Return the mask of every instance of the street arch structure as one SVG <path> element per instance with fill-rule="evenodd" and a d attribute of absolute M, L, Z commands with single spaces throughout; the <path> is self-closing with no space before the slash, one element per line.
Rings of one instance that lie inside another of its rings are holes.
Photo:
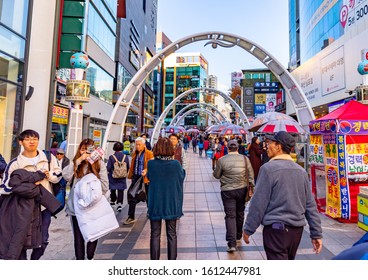
<path fill-rule="evenodd" d="M 282 85 L 290 99 L 295 110 L 299 122 L 302 126 L 306 127 L 313 118 L 314 120 L 314 114 L 301 88 L 291 75 L 271 54 L 255 43 L 249 40 L 230 33 L 214 31 L 215 32 L 203 32 L 187 36 L 172 43 L 152 57 L 133 77 L 117 100 L 108 123 L 102 146 L 108 156 L 112 151 L 112 146 L 115 141 L 122 141 L 124 127 L 130 106 L 137 91 L 141 86 L 146 78 L 156 66 L 158 66 L 163 59 L 181 48 L 189 44 L 201 41 L 206 41 L 205 46 L 209 44 L 215 49 L 219 46 L 227 48 L 237 46 L 243 49 L 255 57 L 269 69 L 278 79 Z"/>
<path fill-rule="evenodd" d="M 163 124 L 166 117 L 169 112 L 175 105 L 179 100 L 185 97 L 193 92 L 201 91 L 207 94 L 218 94 L 221 96 L 231 104 L 235 110 L 239 115 L 240 119 L 245 123 L 245 122 L 249 125 L 250 125 L 247 117 L 243 111 L 237 103 L 229 96 L 225 93 L 217 89 L 205 87 L 199 87 L 197 88 L 193 88 L 182 93 L 172 100 L 172 102 L 168 104 L 164 111 L 162 113 L 157 121 L 152 134 L 151 139 L 151 144 L 155 143 L 156 142 L 158 138 Z"/>
<path fill-rule="evenodd" d="M 178 117 L 176 121 L 173 125 L 175 126 L 184 118 L 190 114 L 194 112 L 198 112 L 203 111 L 205 112 L 215 120 L 218 124 L 221 123 L 220 119 L 211 111 L 207 109 L 201 108 L 194 108 L 187 111 L 183 114 Z"/>
<path fill-rule="evenodd" d="M 216 111 L 221 117 L 225 122 L 227 120 L 225 116 L 214 106 L 213 105 L 202 102 L 198 102 L 200 103 L 193 103 L 188 105 L 183 108 L 178 112 L 176 114 L 170 123 L 170 125 L 174 125 L 179 122 L 175 121 L 179 118 L 182 113 L 188 109 L 192 107 L 199 106 L 209 107 L 210 108 Z"/>

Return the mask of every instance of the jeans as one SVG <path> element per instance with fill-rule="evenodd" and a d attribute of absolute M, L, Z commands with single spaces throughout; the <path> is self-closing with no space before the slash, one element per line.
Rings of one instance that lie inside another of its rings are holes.
<path fill-rule="evenodd" d="M 41 247 L 33 249 L 31 255 L 31 260 L 39 260 L 43 255 L 45 251 L 48 244 L 49 234 L 49 229 L 51 222 L 51 212 L 46 209 L 41 212 L 42 222 L 41 226 L 42 238 L 42 242 Z M 20 259 L 22 260 L 26 260 L 27 258 L 27 254 L 26 249 L 23 249 L 21 253 Z"/>
<path fill-rule="evenodd" d="M 202 156 L 203 150 L 203 148 L 199 148 L 199 156 Z"/>
<path fill-rule="evenodd" d="M 184 150 L 186 151 L 188 149 L 189 145 L 189 143 L 184 143 Z"/>
<path fill-rule="evenodd" d="M 81 232 L 79 228 L 78 222 L 76 216 L 71 216 L 72 227 L 73 231 L 74 239 L 74 244 L 75 254 L 76 260 L 84 260 L 85 258 L 85 241 Z M 97 246 L 97 242 L 98 240 L 91 242 L 87 242 L 87 259 L 89 260 L 93 259 L 95 251 Z"/>
<path fill-rule="evenodd" d="M 176 260 L 177 256 L 177 243 L 176 224 L 177 220 L 175 219 L 173 220 L 165 220 L 166 227 L 167 243 L 167 250 L 168 260 Z M 150 254 L 151 260 L 160 260 L 160 244 L 161 230 L 162 220 L 154 221 L 150 220 L 151 227 L 150 246 Z"/>
<path fill-rule="evenodd" d="M 221 191 L 221 196 L 223 203 L 225 214 L 226 238 L 229 247 L 236 247 L 236 240 L 242 239 L 242 234 L 244 219 L 245 202 L 245 198 L 247 190 L 247 188 L 243 188 L 227 191 Z"/>

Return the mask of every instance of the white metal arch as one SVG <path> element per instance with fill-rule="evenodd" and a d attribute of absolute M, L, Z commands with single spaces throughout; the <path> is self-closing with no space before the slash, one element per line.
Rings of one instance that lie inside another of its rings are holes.
<path fill-rule="evenodd" d="M 208 115 L 213 117 L 217 122 L 217 123 L 221 123 L 220 119 L 211 111 L 207 109 L 201 108 L 194 108 L 187 111 L 178 118 L 174 125 L 175 126 L 183 119 L 190 114 L 194 112 L 196 112 L 205 111 Z"/>
<path fill-rule="evenodd" d="M 151 144 L 154 144 L 157 140 L 159 136 L 161 129 L 162 126 L 167 115 L 171 109 L 175 106 L 176 102 L 185 97 L 193 92 L 202 91 L 207 91 L 208 94 L 216 93 L 218 94 L 228 101 L 239 114 L 239 116 L 243 122 L 244 124 L 246 120 L 246 122 L 250 126 L 247 116 L 245 114 L 238 104 L 229 96 L 225 93 L 217 89 L 204 87 L 197 87 L 199 88 L 194 88 L 186 91 L 182 93 L 172 100 L 172 102 L 168 104 L 164 111 L 162 113 L 157 121 L 152 134 L 151 139 Z"/>
<path fill-rule="evenodd" d="M 288 71 L 274 57 L 261 47 L 252 41 L 230 33 L 214 31 L 215 32 L 204 32 L 191 35 L 178 40 L 169 45 L 150 59 L 134 76 L 125 88 L 114 107 L 109 121 L 106 130 L 102 146 L 107 155 L 112 151 L 108 144 L 122 139 L 125 122 L 127 117 L 129 108 L 137 91 L 143 83 L 146 78 L 157 65 L 167 56 L 173 53 L 179 49 L 189 44 L 200 41 L 207 41 L 205 45 L 211 44 L 214 49 L 218 46 L 229 47 L 237 46 L 243 49 L 255 57 L 269 69 L 278 79 L 289 96 L 298 118 L 299 123 L 303 126 L 308 126 L 310 120 L 314 119 L 314 114 L 307 99 L 304 94 L 301 88 Z"/>
<path fill-rule="evenodd" d="M 176 114 L 170 123 L 170 125 L 174 125 L 172 124 L 177 123 L 176 121 L 184 111 L 192 107 L 199 106 L 209 107 L 217 112 L 222 118 L 225 122 L 227 120 L 226 116 L 221 113 L 216 107 L 210 104 L 202 102 L 198 102 L 200 103 L 195 103 L 187 105 L 183 108 L 177 113 Z"/>

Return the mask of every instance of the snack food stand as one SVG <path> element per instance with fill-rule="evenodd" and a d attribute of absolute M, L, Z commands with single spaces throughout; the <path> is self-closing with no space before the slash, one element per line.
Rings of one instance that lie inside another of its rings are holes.
<path fill-rule="evenodd" d="M 361 187 L 368 186 L 368 106 L 354 100 L 352 100 L 333 111 L 329 114 L 310 122 L 309 161 L 311 168 L 312 191 L 315 196 L 319 211 L 323 212 L 327 215 L 342 222 L 358 222 L 357 198 Z"/>

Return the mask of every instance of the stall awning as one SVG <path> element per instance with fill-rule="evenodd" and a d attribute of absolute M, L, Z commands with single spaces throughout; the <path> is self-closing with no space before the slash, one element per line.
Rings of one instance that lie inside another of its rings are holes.
<path fill-rule="evenodd" d="M 368 134 L 368 106 L 354 100 L 352 100 L 328 114 L 320 118 L 311 121 L 309 125 L 310 130 L 311 134 L 339 133 L 346 134 Z"/>

